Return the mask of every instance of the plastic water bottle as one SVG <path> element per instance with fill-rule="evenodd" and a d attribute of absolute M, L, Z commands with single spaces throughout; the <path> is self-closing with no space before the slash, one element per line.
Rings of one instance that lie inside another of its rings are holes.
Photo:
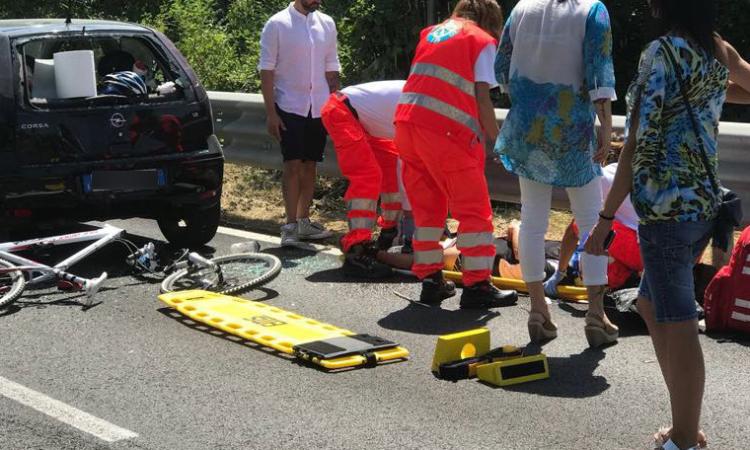
<path fill-rule="evenodd" d="M 234 254 L 247 253 L 256 253 L 260 251 L 260 245 L 257 241 L 249 240 L 251 241 L 238 242 L 231 245 L 230 249 L 230 253 Z"/>

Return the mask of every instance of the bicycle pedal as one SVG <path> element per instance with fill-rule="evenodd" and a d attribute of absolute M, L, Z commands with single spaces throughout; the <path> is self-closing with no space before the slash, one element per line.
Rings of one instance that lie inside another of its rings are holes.
<path fill-rule="evenodd" d="M 64 280 L 60 280 L 59 282 L 58 280 L 57 286 L 58 290 L 65 292 L 69 292 L 78 291 L 83 289 L 83 286 L 80 284 Z"/>

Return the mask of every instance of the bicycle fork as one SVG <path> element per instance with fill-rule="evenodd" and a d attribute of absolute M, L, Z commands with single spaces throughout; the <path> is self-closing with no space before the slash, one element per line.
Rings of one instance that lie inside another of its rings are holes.
<path fill-rule="evenodd" d="M 94 297 L 108 277 L 108 273 L 104 272 L 98 277 L 93 279 L 88 279 L 82 278 L 59 269 L 53 269 L 53 272 L 58 279 L 62 280 L 82 286 L 82 288 L 86 294 L 86 299 L 83 303 L 87 306 L 90 306 L 93 302 Z"/>

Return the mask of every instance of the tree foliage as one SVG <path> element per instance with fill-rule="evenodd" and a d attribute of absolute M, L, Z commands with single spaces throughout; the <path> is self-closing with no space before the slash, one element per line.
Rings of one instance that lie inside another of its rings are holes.
<path fill-rule="evenodd" d="M 125 3 L 106 0 L 38 0 L 32 1 L 0 0 L 0 18 L 49 17 L 65 17 L 68 12 L 74 17 L 104 18 L 146 23 L 163 30 L 180 48 L 210 89 L 254 92 L 259 89 L 259 77 L 256 70 L 258 60 L 260 35 L 263 25 L 271 15 L 287 6 L 290 0 L 129 0 Z M 420 29 L 426 25 L 447 18 L 458 0 L 323 0 L 324 10 L 336 20 L 339 31 L 339 46 L 344 82 L 348 84 L 381 79 L 404 78 L 407 74 Z M 612 21 L 618 96 L 622 99 L 634 75 L 641 50 L 653 35 L 650 14 L 646 0 L 602 0 L 608 8 Z M 718 32 L 737 47 L 741 54 L 750 57 L 750 17 L 747 13 L 750 0 L 717 0 L 720 13 Z M 750 121 L 746 108 L 727 108 L 726 118 L 735 120 L 743 118 Z M 507 15 L 519 0 L 498 0 Z M 615 112 L 623 113 L 624 106 L 622 100 L 615 105 Z"/>

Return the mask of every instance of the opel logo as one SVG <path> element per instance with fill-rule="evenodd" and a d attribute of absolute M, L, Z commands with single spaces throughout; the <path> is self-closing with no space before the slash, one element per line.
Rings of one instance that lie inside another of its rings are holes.
<path fill-rule="evenodd" d="M 127 122 L 127 121 L 121 113 L 116 113 L 111 116 L 110 121 L 111 125 L 116 128 L 120 128 L 124 126 Z"/>

